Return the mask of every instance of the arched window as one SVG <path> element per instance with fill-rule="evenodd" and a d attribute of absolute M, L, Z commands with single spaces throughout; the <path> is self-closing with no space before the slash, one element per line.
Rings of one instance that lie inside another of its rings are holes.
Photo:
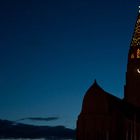
<path fill-rule="evenodd" d="M 137 49 L 137 58 L 140 58 L 140 49 Z"/>
<path fill-rule="evenodd" d="M 131 54 L 131 59 L 134 59 L 134 54 Z"/>

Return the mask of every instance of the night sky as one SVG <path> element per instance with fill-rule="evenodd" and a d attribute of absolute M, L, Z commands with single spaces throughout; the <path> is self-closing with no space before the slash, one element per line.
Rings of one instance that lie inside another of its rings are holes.
<path fill-rule="evenodd" d="M 92 85 L 95 79 L 104 90 L 118 97 L 123 98 L 123 93 L 125 81 L 125 76 L 127 61 L 127 56 L 133 32 L 134 26 L 138 12 L 139 3 L 135 0 L 68 0 L 4 0 L 0 2 L 0 83 L 0 119 L 19 120 L 23 123 L 42 125 L 63 125 L 70 128 L 75 128 L 77 116 L 80 113 L 83 97 L 88 88 Z"/>

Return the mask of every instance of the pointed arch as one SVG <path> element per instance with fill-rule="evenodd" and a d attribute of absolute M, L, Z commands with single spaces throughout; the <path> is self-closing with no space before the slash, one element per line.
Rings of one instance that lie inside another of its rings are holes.
<path fill-rule="evenodd" d="M 134 59 L 135 57 L 133 53 L 131 55 L 131 59 Z"/>
<path fill-rule="evenodd" d="M 140 58 L 140 49 L 137 49 L 137 58 Z"/>

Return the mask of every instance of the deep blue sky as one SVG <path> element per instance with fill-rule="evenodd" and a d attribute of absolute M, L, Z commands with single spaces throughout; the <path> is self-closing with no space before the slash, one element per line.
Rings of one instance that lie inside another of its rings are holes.
<path fill-rule="evenodd" d="M 138 11 L 138 1 L 122 0 L 101 0 L 40 0 L 5 0 L 0 2 L 0 86 L 0 118 L 3 119 L 16 120 L 28 117 L 59 117 L 59 119 L 54 121 L 40 122 L 22 121 L 25 123 L 48 125 L 65 125 L 66 127 L 75 128 L 77 116 L 80 111 L 83 97 L 86 91 L 96 79 L 103 89 L 121 98 L 123 97 L 123 87 L 125 83 L 125 76 L 127 60 L 127 55 Z"/>

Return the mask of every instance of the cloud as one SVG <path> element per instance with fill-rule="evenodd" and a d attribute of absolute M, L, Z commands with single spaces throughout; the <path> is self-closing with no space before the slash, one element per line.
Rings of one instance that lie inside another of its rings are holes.
<path fill-rule="evenodd" d="M 46 122 L 50 121 L 54 121 L 59 119 L 59 117 L 45 117 L 47 118 L 39 117 L 29 117 L 27 118 L 23 118 L 16 121 L 20 121 L 26 120 L 35 121 L 48 121 Z"/>

